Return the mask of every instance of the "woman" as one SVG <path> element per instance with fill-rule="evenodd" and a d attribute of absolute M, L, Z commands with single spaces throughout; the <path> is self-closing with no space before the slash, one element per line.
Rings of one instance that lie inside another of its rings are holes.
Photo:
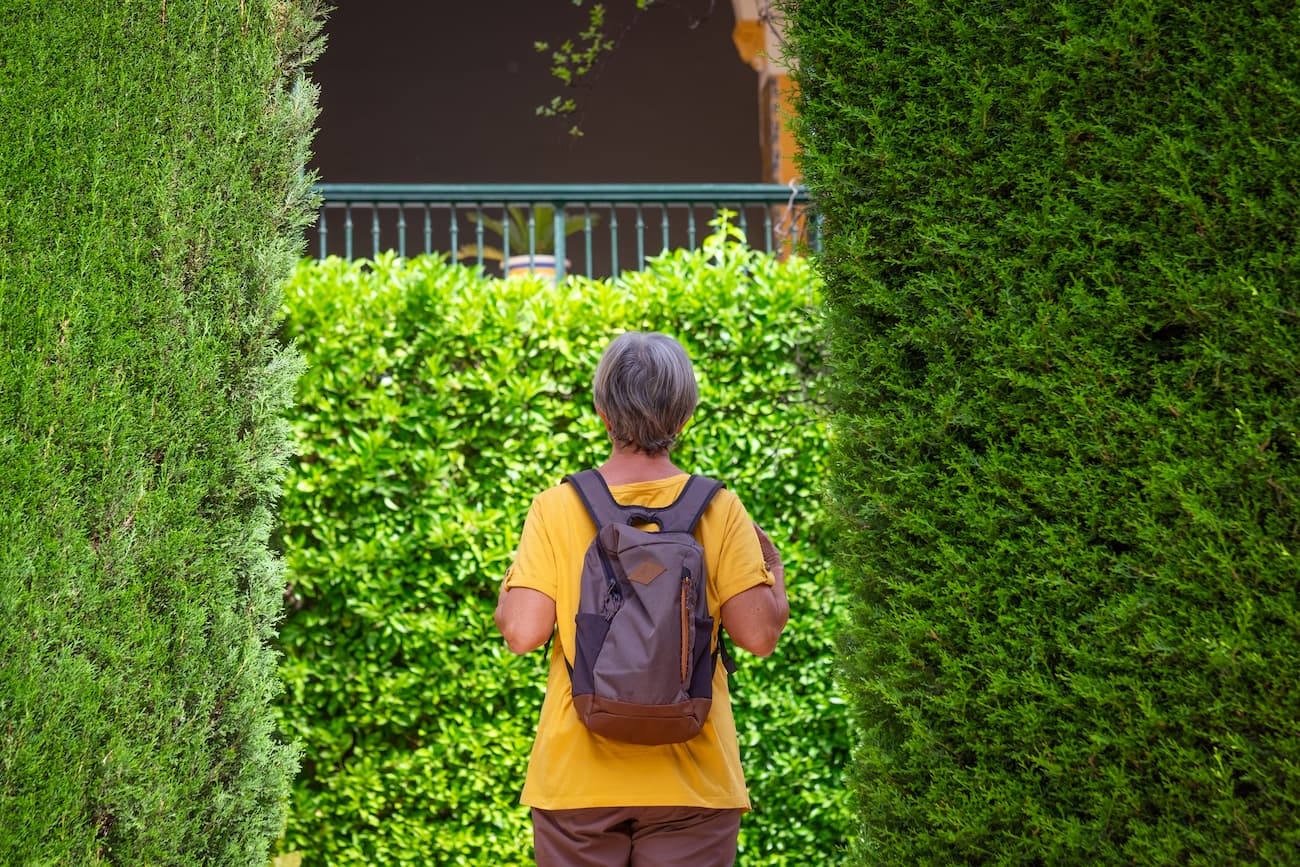
<path fill-rule="evenodd" d="M 597 531 L 573 486 L 563 483 L 536 496 L 527 517 L 515 559 L 502 584 L 495 619 L 512 652 L 523 654 L 544 645 L 558 625 L 557 652 L 552 654 L 546 694 L 521 801 L 531 807 L 538 867 L 586 865 L 730 865 L 734 862 L 741 815 L 750 809 L 723 665 L 714 671 L 712 708 L 701 732 L 683 743 L 647 746 L 600 737 L 586 728 L 574 710 L 566 661 L 572 664 L 579 582 L 584 555 Z M 672 463 L 670 449 L 697 406 L 698 392 L 691 361 L 678 341 L 660 333 L 628 332 L 615 339 L 602 354 L 594 379 L 594 405 L 612 440 L 611 455 L 597 470 L 619 504 L 662 508 L 676 500 L 690 476 Z M 763 657 L 773 652 L 790 613 L 779 555 L 734 494 L 724 489 L 713 498 L 696 526 L 695 535 L 705 552 L 709 612 L 734 644 Z"/>

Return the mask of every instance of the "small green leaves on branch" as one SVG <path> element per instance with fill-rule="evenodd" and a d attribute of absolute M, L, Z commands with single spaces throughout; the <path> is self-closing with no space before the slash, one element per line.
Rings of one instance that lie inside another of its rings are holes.
<path fill-rule="evenodd" d="M 566 88 L 578 86 L 616 46 L 618 40 L 609 36 L 607 30 L 606 7 L 604 3 L 594 3 L 589 7 L 586 27 L 573 39 L 568 39 L 553 48 L 550 42 L 540 40 L 533 42 L 537 53 L 550 53 L 551 73 Z M 536 107 L 536 114 L 543 117 L 560 117 L 573 114 L 577 109 L 577 102 L 572 96 L 555 95 L 548 102 Z M 644 11 L 654 4 L 654 0 L 635 0 L 636 10 Z M 568 132 L 574 136 L 582 136 L 581 128 L 575 123 Z M 572 0 L 572 6 L 581 7 L 586 6 L 586 0 Z"/>

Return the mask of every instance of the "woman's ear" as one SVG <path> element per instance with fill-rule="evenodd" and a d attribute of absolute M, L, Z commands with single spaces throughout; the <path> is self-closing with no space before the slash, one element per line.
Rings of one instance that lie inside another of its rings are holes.
<path fill-rule="evenodd" d="M 603 411 L 597 408 L 597 412 L 603 423 L 607 433 L 611 432 L 610 424 L 606 415 Z"/>

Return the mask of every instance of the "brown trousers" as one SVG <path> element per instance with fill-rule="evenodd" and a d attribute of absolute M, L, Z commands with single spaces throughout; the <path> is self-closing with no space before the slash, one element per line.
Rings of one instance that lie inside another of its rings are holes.
<path fill-rule="evenodd" d="M 714 810 L 692 807 L 610 807 L 551 811 L 532 809 L 535 857 L 538 867 L 707 867 L 731 867 L 734 863 L 742 811 L 738 809 Z"/>

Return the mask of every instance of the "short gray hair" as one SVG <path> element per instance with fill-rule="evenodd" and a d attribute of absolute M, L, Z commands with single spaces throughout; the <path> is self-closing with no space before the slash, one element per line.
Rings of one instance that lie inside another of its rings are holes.
<path fill-rule="evenodd" d="M 692 415 L 698 402 L 698 388 L 692 364 L 685 350 L 677 340 L 663 333 L 631 331 L 616 337 L 602 354 L 594 375 L 593 396 L 596 409 L 605 415 L 610 427 L 610 436 L 618 445 L 653 455 L 670 450 L 678 432 Z"/>

